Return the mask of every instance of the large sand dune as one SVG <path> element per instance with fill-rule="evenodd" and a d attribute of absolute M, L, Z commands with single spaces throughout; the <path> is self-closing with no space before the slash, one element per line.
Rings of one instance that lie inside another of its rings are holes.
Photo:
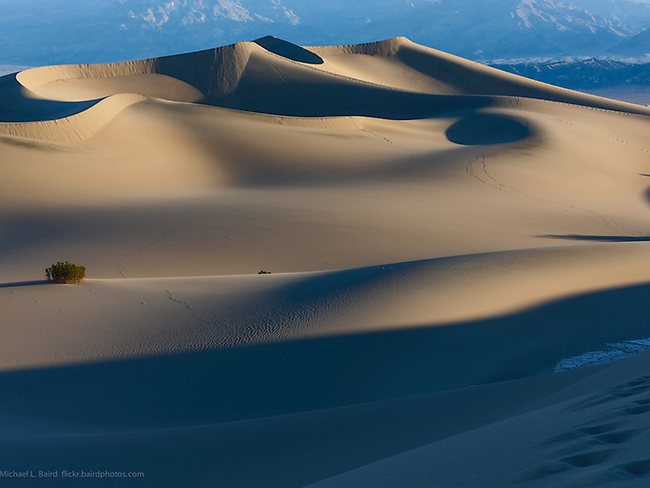
<path fill-rule="evenodd" d="M 99 486 L 215 486 L 234 487 L 427 486 L 444 487 L 643 486 L 650 480 L 648 352 L 619 363 L 554 373 L 558 362 L 620 342 L 650 337 L 650 138 L 650 109 L 549 86 L 489 68 L 398 38 L 364 45 L 303 48 L 275 38 L 164 58 L 100 65 L 38 67 L 0 78 L 0 450 L 4 469 L 88 469 L 145 472 L 145 480 L 96 480 Z M 87 266 L 90 280 L 80 286 L 54 286 L 42 281 L 43 268 L 64 258 Z M 70 486 L 60 477 L 48 485 Z"/>

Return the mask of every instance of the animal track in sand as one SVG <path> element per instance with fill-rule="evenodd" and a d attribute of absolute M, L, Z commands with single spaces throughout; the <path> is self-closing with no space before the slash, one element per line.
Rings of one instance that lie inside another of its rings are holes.
<path fill-rule="evenodd" d="M 545 198 L 533 195 L 521 189 L 498 180 L 488 169 L 486 155 L 480 154 L 470 160 L 467 164 L 465 168 L 466 173 L 473 178 L 483 184 L 496 190 L 504 193 L 540 203 L 547 206 L 569 213 L 578 213 L 588 220 L 598 225 L 604 225 L 611 229 L 631 234 L 640 234 L 640 233 L 621 225 L 592 209 L 572 204 L 564 204 Z"/>
<path fill-rule="evenodd" d="M 548 460 L 522 473 L 517 479 L 520 482 L 553 478 L 553 486 L 595 486 L 612 483 L 622 480 L 650 477 L 650 459 L 633 459 L 634 453 L 638 451 L 638 441 L 636 447 L 632 444 L 637 438 L 647 433 L 650 423 L 650 376 L 643 376 L 582 399 L 566 407 L 569 412 L 580 412 L 583 421 L 564 431 L 549 438 L 540 445 L 546 451 Z M 576 474 L 581 480 L 576 485 Z"/>
<path fill-rule="evenodd" d="M 650 476 L 650 459 L 643 459 L 645 460 L 634 461 L 619 465 L 614 467 L 613 470 L 619 470 L 632 476 L 633 477 L 646 477 Z"/>
<path fill-rule="evenodd" d="M 648 405 L 642 405 L 640 406 L 633 406 L 622 410 L 621 412 L 625 414 L 632 415 L 639 415 L 644 414 L 650 412 L 650 406 Z"/>
<path fill-rule="evenodd" d="M 570 465 L 574 467 L 588 467 L 600 464 L 616 456 L 618 449 L 609 449 L 607 450 L 591 451 L 589 452 L 578 454 L 560 459 L 559 461 Z"/>
<path fill-rule="evenodd" d="M 626 430 L 604 433 L 595 437 L 596 440 L 602 443 L 609 444 L 622 444 L 640 435 L 644 431 L 641 429 L 630 429 Z"/>
<path fill-rule="evenodd" d="M 642 393 L 650 388 L 650 377 L 643 377 L 616 387 L 603 394 L 592 395 L 573 404 L 571 409 L 576 410 L 581 410 L 586 409 L 623 398 L 627 398 Z M 635 405 L 646 405 L 650 404 L 650 397 L 641 399 L 635 401 Z"/>
<path fill-rule="evenodd" d="M 365 128 L 362 128 L 361 131 L 368 134 L 373 137 L 375 137 L 386 142 L 393 145 L 393 141 L 386 137 Z"/>

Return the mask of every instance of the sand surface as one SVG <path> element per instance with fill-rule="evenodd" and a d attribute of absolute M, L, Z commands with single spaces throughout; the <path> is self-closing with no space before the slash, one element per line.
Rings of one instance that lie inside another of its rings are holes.
<path fill-rule="evenodd" d="M 42 67 L 0 78 L 0 469 L 142 471 L 145 479 L 94 479 L 91 486 L 298 487 L 642 487 L 650 483 L 650 351 L 635 350 L 624 360 L 584 368 L 562 367 L 650 336 L 650 108 L 544 85 L 397 38 L 364 45 L 303 48 L 271 37 L 257 41 L 165 58 L 111 64 Z M 90 279 L 78 286 L 45 284 L 42 270 L 59 259 L 86 265 Z M 29 486 L 29 480 L 3 479 L 2 486 Z M 51 486 L 71 486 L 62 477 L 41 481 Z"/>

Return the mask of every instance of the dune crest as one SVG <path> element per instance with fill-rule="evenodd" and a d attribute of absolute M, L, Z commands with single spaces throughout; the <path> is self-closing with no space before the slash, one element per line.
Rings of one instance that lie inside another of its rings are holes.
<path fill-rule="evenodd" d="M 180 55 L 109 64 L 53 66 L 29 69 L 18 73 L 17 79 L 28 90 L 46 98 L 74 101 L 81 99 L 96 98 L 117 94 L 125 91 L 177 101 L 195 102 L 227 94 L 234 90 L 245 67 L 250 51 L 250 43 L 240 43 L 229 46 Z M 83 83 L 88 83 L 103 80 L 96 93 L 83 92 Z M 168 91 L 161 90 L 161 86 L 166 84 Z"/>
<path fill-rule="evenodd" d="M 123 93 L 123 94 L 109 96 L 87 110 L 65 118 L 47 121 L 20 123 L 0 123 L 0 134 L 55 143 L 66 144 L 80 142 L 89 138 L 106 125 L 121 112 L 131 106 L 146 99 L 143 95 Z"/>
<path fill-rule="evenodd" d="M 604 109 L 649 115 L 650 111 L 646 108 L 562 89 L 503 72 L 416 44 L 405 38 L 399 37 L 367 44 L 303 48 L 272 37 L 266 37 L 254 42 L 244 42 L 218 48 L 172 56 L 108 64 L 51 66 L 25 70 L 15 76 L 26 91 L 25 95 L 60 101 L 86 101 L 122 93 L 136 93 L 146 96 L 181 102 L 198 102 L 238 109 L 287 115 L 369 115 L 380 117 L 382 112 L 368 113 L 368 105 L 379 103 L 389 106 L 396 99 L 403 103 L 429 106 L 429 113 L 435 113 L 441 103 L 448 107 L 449 101 L 432 95 L 447 96 L 520 97 L 550 100 Z M 335 99 L 354 97 L 361 108 L 356 112 L 334 106 L 329 109 L 302 94 L 314 82 L 321 86 L 321 97 L 330 103 Z M 411 109 L 411 115 L 407 110 L 398 118 L 424 118 L 427 112 Z M 259 97 L 260 92 L 278 100 L 274 103 Z M 385 116 L 393 117 L 388 107 Z M 290 103 L 295 96 L 300 103 Z"/>

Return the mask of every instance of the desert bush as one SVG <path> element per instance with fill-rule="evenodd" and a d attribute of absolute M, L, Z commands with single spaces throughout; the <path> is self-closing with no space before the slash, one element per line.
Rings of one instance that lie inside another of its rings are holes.
<path fill-rule="evenodd" d="M 58 262 L 45 270 L 45 274 L 48 281 L 56 283 L 81 283 L 85 278 L 85 274 L 86 270 L 84 266 L 80 266 L 67 261 L 63 262 Z"/>

